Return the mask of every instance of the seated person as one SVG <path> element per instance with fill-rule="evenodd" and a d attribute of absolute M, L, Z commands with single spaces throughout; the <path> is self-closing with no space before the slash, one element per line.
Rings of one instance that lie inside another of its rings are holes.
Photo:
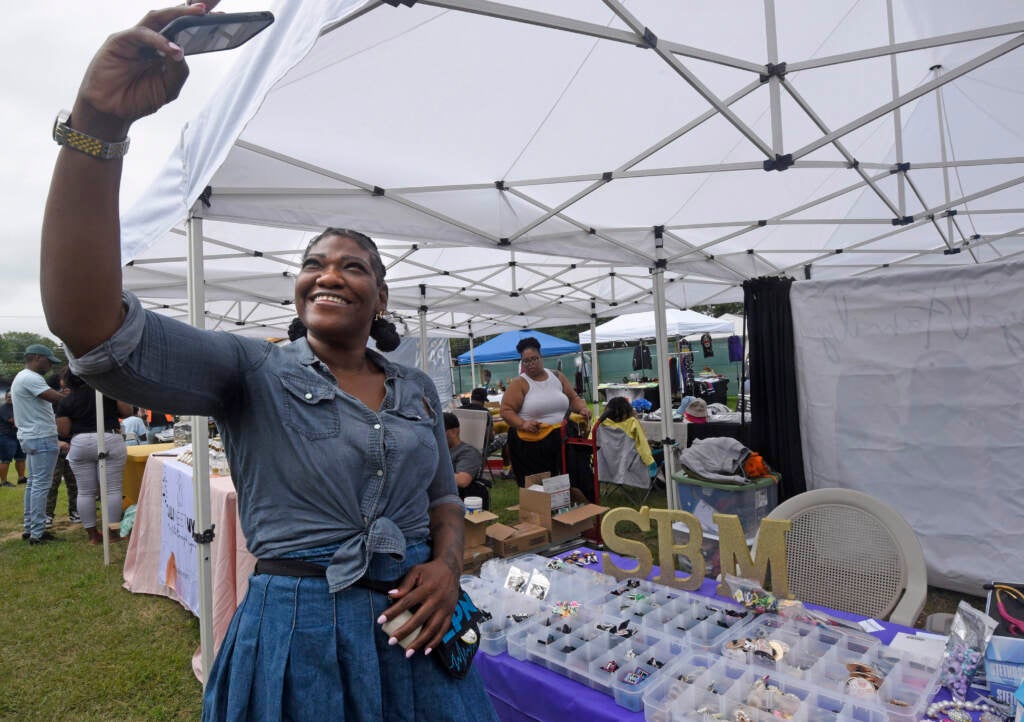
<path fill-rule="evenodd" d="M 146 443 L 148 432 L 145 422 L 141 417 L 143 413 L 136 405 L 132 407 L 133 413 L 129 416 L 123 418 L 121 422 L 122 432 L 126 439 L 126 446 L 139 445 Z"/>
<path fill-rule="evenodd" d="M 486 427 L 484 447 L 486 451 L 486 456 L 489 456 L 499 450 L 504 448 L 507 441 L 507 434 L 503 433 L 496 436 L 494 432 L 493 417 L 486 405 L 487 401 L 487 389 L 482 387 L 472 389 L 470 402 L 466 408 L 481 410 L 488 412 Z"/>
<path fill-rule="evenodd" d="M 483 502 L 482 508 L 489 511 L 489 489 L 478 477 L 482 468 L 482 459 L 479 452 L 468 443 L 461 441 L 460 434 L 460 425 L 458 417 L 454 413 L 444 412 L 445 434 L 455 473 L 455 479 L 460 497 L 464 499 L 468 496 L 479 496 Z"/>
<path fill-rule="evenodd" d="M 620 429 L 632 440 L 643 463 L 647 465 L 649 474 L 653 478 L 657 473 L 657 466 L 645 434 L 637 419 L 633 408 L 628 399 L 621 397 L 615 397 L 610 399 L 602 415 L 598 420 L 599 425 Z"/>

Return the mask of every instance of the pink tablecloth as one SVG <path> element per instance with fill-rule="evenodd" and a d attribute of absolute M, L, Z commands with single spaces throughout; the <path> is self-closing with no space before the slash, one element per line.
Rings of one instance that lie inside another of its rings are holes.
<path fill-rule="evenodd" d="M 247 551 L 244 537 L 238 523 L 236 493 L 230 477 L 210 477 L 211 517 L 215 527 L 215 537 L 211 545 L 214 650 L 219 647 L 234 612 L 247 590 L 248 579 L 255 565 L 255 558 Z M 162 595 L 184 603 L 175 590 L 159 582 L 159 564 L 161 553 L 161 484 L 164 464 L 169 457 L 150 456 L 142 479 L 134 528 L 130 536 L 124 568 L 124 587 L 131 592 Z M 201 680 L 200 655 L 198 649 L 191 662 L 196 673 Z"/>

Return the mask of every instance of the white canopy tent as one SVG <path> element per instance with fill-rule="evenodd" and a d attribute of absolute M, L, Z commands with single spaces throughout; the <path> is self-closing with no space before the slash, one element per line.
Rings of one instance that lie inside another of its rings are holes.
<path fill-rule="evenodd" d="M 744 334 L 744 317 L 739 315 L 725 313 L 716 318 L 718 321 L 727 322 L 732 325 L 729 331 L 724 331 L 710 332 L 712 339 L 722 339 L 734 335 L 742 337 Z M 688 334 L 687 339 L 692 340 L 698 339 L 701 333 Z"/>
<path fill-rule="evenodd" d="M 633 341 L 645 339 L 656 338 L 655 311 L 624 314 L 597 326 L 595 335 L 588 331 L 579 333 L 579 343 L 590 343 L 593 337 L 599 343 L 618 341 Z M 685 336 L 696 333 L 715 332 L 731 332 L 733 327 L 730 321 L 717 319 L 689 309 L 683 310 L 666 307 L 664 311 L 665 323 L 665 332 L 668 337 Z"/>
<path fill-rule="evenodd" d="M 469 247 L 442 247 L 378 238 L 377 242 L 385 263 L 390 294 L 389 308 L 411 325 L 421 305 L 427 305 L 425 318 L 430 335 L 446 336 L 489 335 L 515 329 L 589 322 L 594 314 L 606 316 L 642 308 L 653 309 L 649 268 L 630 268 L 581 259 Z M 315 232 L 204 220 L 204 276 L 207 328 L 260 336 L 283 336 L 292 317 L 293 287 L 301 253 Z M 181 248 L 186 231 L 175 227 L 148 250 L 135 256 L 124 271 L 124 285 L 141 297 L 148 306 L 176 317 L 187 314 L 186 258 Z"/>
<path fill-rule="evenodd" d="M 321 1 L 276 3 L 277 23 L 242 52 L 228 83 L 182 134 L 182 143 L 142 202 L 123 218 L 124 259 L 183 258 L 182 243 L 166 232 L 190 213 L 192 322 L 203 323 L 201 258 L 211 252 L 198 219 L 311 231 L 327 225 L 351 227 L 403 244 L 408 258 L 433 249 L 479 246 L 502 254 L 517 269 L 524 254 L 555 255 L 606 266 L 606 281 L 615 282 L 617 268 L 652 269 L 650 287 L 636 293 L 657 308 L 739 300 L 744 278 L 788 273 L 818 280 L 855 275 L 883 276 L 896 266 L 963 267 L 1015 257 L 1024 250 L 1024 136 L 1017 129 L 1023 110 L 1024 8 L 1011 0 L 968 4 L 947 0 L 916 4 L 874 0 L 845 4 L 768 0 L 677 5 L 656 0 L 566 0 L 553 7 L 542 0 Z M 469 314 L 490 304 L 505 312 L 524 297 L 513 283 L 490 295 L 462 297 L 444 312 Z M 604 309 L 585 300 L 577 309 L 587 316 L 613 315 L 620 304 L 603 295 Z M 660 377 L 667 376 L 665 319 L 656 313 Z M 419 296 L 422 334 L 432 305 Z M 244 317 L 248 302 L 226 298 Z"/>

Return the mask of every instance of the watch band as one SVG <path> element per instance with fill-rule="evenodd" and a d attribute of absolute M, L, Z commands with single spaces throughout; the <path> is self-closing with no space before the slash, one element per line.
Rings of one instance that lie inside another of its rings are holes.
<path fill-rule="evenodd" d="M 123 141 L 115 142 L 107 142 L 76 130 L 69 125 L 70 111 L 62 110 L 58 114 L 53 127 L 53 138 L 58 145 L 65 146 L 95 158 L 106 160 L 122 158 L 127 152 L 130 140 L 126 137 Z"/>

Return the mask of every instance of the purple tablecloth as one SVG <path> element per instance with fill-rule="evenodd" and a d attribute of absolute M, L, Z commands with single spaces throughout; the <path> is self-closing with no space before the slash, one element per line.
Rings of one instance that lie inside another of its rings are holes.
<path fill-rule="evenodd" d="M 499 717 L 505 722 L 544 721 L 615 722 L 643 722 L 644 713 L 634 713 L 616 705 L 612 697 L 596 691 L 582 684 L 532 663 L 515 659 L 506 654 L 494 656 L 481 653 L 476 655 L 474 663 L 482 677 Z M 887 645 L 898 631 L 913 632 L 913 628 L 878 620 L 883 629 L 872 634 Z M 706 578 L 698 592 L 707 596 L 715 596 L 716 580 Z M 857 621 L 862 620 L 863 616 L 817 607 L 836 617 Z M 624 569 L 636 562 L 611 554 L 612 558 Z M 949 699 L 949 693 L 942 689 L 935 699 Z M 599 562 L 589 568 L 601 570 Z M 651 576 L 659 573 L 656 566 Z"/>

